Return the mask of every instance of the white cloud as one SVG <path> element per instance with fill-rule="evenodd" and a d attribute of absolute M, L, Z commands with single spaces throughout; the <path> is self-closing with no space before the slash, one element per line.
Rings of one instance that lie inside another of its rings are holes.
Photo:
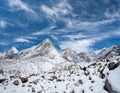
<path fill-rule="evenodd" d="M 53 7 L 51 7 L 44 5 L 40 6 L 41 10 L 45 13 L 46 13 L 48 18 L 52 18 L 52 19 L 54 22 L 56 18 L 59 19 L 60 19 L 64 16 L 67 15 L 72 12 L 72 8 L 68 3 L 67 1 L 63 0 L 62 1 L 56 4 L 55 3 Z"/>
<path fill-rule="evenodd" d="M 10 45 L 6 42 L 0 42 L 0 45 L 4 45 L 2 46 Z"/>
<path fill-rule="evenodd" d="M 104 13 L 105 17 L 112 19 L 117 18 L 119 18 L 120 20 L 120 13 L 118 11 L 114 13 L 110 13 L 109 10 L 108 11 Z"/>
<path fill-rule="evenodd" d="M 21 38 L 17 38 L 13 41 L 15 42 L 24 43 L 26 42 L 27 43 L 32 42 L 30 40 L 20 37 Z"/>
<path fill-rule="evenodd" d="M 61 41 L 60 44 L 60 48 L 62 49 L 69 48 L 77 52 L 77 53 L 84 52 L 90 52 L 94 50 L 92 47 L 97 41 L 100 41 L 105 39 L 111 37 L 110 35 L 113 33 L 108 33 L 110 34 L 101 34 L 98 36 L 99 35 L 94 36 L 90 36 L 86 35 L 83 36 L 87 38 L 79 40 L 74 40 L 74 39 L 70 41 Z"/>
<path fill-rule="evenodd" d="M 0 28 L 5 28 L 7 24 L 8 23 L 3 20 L 1 20 L 0 23 Z"/>
<path fill-rule="evenodd" d="M 69 28 L 73 28 L 81 30 L 96 30 L 100 28 L 98 27 L 102 28 L 100 27 L 107 24 L 109 24 L 115 21 L 117 19 L 111 19 L 99 21 L 94 22 L 84 21 L 84 22 L 76 20 L 77 19 L 73 20 L 68 19 L 68 20 L 65 21 L 68 23 L 67 27 Z"/>
<path fill-rule="evenodd" d="M 17 10 L 24 10 L 31 13 L 35 15 L 38 15 L 33 11 L 35 10 L 33 10 L 29 7 L 28 6 L 28 5 L 24 3 L 20 0 L 8 0 L 9 2 L 9 6 L 14 9 Z"/>
<path fill-rule="evenodd" d="M 88 36 L 80 34 L 75 35 L 77 34 L 73 35 L 64 35 L 61 37 L 65 38 L 69 38 L 71 40 L 80 39 L 88 37 Z"/>
<path fill-rule="evenodd" d="M 23 42 L 29 43 L 33 41 L 30 41 L 36 39 L 36 37 L 30 36 L 29 36 L 22 36 L 24 37 L 19 37 L 14 39 L 14 43 L 15 42 L 25 43 Z"/>
<path fill-rule="evenodd" d="M 90 48 L 93 44 L 95 41 L 96 40 L 88 39 L 82 39 L 84 40 L 74 41 L 76 40 L 72 41 L 65 41 L 64 43 L 64 40 L 61 44 L 60 42 L 60 46 L 62 49 L 69 48 L 77 52 L 77 53 L 82 52 L 89 52 L 93 50 Z"/>

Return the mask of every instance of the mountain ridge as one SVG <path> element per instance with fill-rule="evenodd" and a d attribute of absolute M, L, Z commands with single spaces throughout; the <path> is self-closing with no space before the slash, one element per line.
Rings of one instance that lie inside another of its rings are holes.
<path fill-rule="evenodd" d="M 119 86 L 120 66 L 120 46 L 113 46 L 109 48 L 103 49 L 99 51 L 94 51 L 94 52 L 90 54 L 82 53 L 76 54 L 73 50 L 69 49 L 65 49 L 60 52 L 57 51 L 50 40 L 49 39 L 45 39 L 44 41 L 37 45 L 27 49 L 21 51 L 17 51 L 16 48 L 12 48 L 11 50 L 4 52 L 5 56 L 3 54 L 2 58 L 4 59 L 0 59 L 0 93 L 23 93 L 21 92 L 30 93 L 34 93 L 32 92 L 39 93 L 90 93 L 112 93 L 115 91 L 118 93 L 120 92 Z M 116 80 L 115 82 L 113 81 Z"/>
<path fill-rule="evenodd" d="M 23 50 L 19 51 L 14 47 L 11 48 L 11 49 L 0 54 L 0 59 L 24 59 L 29 58 L 38 57 L 42 56 L 47 57 L 51 59 L 52 59 L 57 56 L 61 57 L 68 61 L 80 62 L 84 61 L 89 62 L 93 60 L 102 59 L 108 59 L 114 56 L 115 54 L 115 56 L 119 56 L 120 54 L 120 45 L 115 45 L 109 48 L 104 48 L 96 52 L 97 51 L 90 52 L 92 53 L 87 53 L 87 54 L 82 52 L 78 53 L 77 53 L 71 49 L 67 48 L 66 49 L 62 49 L 62 50 L 58 52 L 58 51 L 54 46 L 50 39 L 48 39 L 48 38 L 44 40 L 37 45 L 31 47 Z"/>

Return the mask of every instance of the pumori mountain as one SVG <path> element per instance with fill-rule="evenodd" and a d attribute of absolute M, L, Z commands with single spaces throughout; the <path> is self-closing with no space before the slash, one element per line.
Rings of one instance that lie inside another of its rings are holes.
<path fill-rule="evenodd" d="M 71 49 L 67 48 L 60 51 L 57 50 L 49 39 L 46 39 L 39 44 L 27 49 L 20 51 L 19 51 L 14 47 L 13 47 L 9 50 L 2 53 L 0 53 L 0 93 L 23 93 L 21 92 L 28 93 L 120 93 L 120 79 L 119 81 L 120 73 L 120 46 L 118 45 L 113 46 L 109 48 L 105 48 L 97 51 L 93 51 L 92 53 L 77 53 Z"/>

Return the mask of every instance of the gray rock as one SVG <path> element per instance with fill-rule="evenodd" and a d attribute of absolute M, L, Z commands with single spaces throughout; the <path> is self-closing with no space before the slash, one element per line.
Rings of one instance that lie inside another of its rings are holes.
<path fill-rule="evenodd" d="M 17 80 L 16 80 L 12 83 L 15 85 L 19 85 L 19 81 Z"/>
<path fill-rule="evenodd" d="M 0 83 L 2 83 L 7 79 L 0 79 Z"/>
<path fill-rule="evenodd" d="M 104 87 L 105 90 L 109 92 L 107 93 L 118 93 L 114 91 L 113 90 L 108 80 L 109 79 L 106 79 Z"/>

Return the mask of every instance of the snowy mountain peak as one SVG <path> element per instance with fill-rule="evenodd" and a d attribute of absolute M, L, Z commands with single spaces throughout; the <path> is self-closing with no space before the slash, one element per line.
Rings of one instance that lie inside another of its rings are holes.
<path fill-rule="evenodd" d="M 11 48 L 11 49 L 0 54 L 0 59 L 13 59 L 15 56 L 19 51 L 14 47 Z"/>
<path fill-rule="evenodd" d="M 15 54 L 19 52 L 16 48 L 17 47 L 13 47 L 8 51 L 11 52 Z"/>
<path fill-rule="evenodd" d="M 44 47 L 44 49 L 47 48 L 54 48 L 54 47 L 51 41 L 47 38 L 48 39 L 43 40 L 41 43 L 36 46 L 36 50 L 37 49 Z"/>
<path fill-rule="evenodd" d="M 39 44 L 30 48 L 24 50 L 18 53 L 18 55 L 19 57 L 17 58 L 27 58 L 39 56 L 44 56 L 50 58 L 52 58 L 58 55 L 58 53 L 51 41 L 48 39 L 43 40 L 40 44 Z"/>
<path fill-rule="evenodd" d="M 119 56 L 120 54 L 120 45 L 115 45 L 109 48 L 105 48 L 100 51 L 96 56 L 97 59 L 104 59 L 111 58 L 115 56 Z"/>

